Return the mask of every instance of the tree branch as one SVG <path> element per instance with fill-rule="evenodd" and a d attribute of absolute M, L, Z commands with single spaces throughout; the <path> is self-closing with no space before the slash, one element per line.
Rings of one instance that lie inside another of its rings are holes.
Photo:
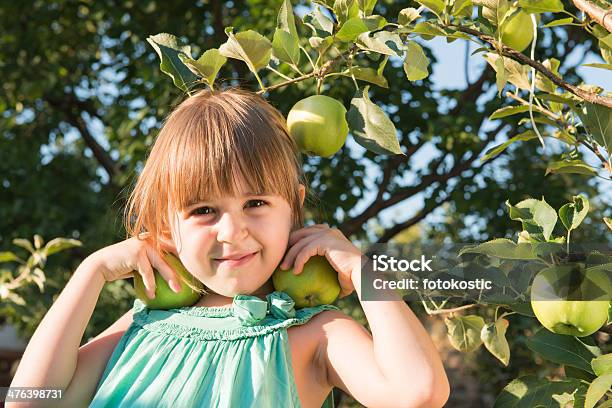
<path fill-rule="evenodd" d="M 573 4 L 580 10 L 586 14 L 594 21 L 606 28 L 607 32 L 612 32 L 612 10 L 605 10 L 587 0 L 572 0 Z"/>
<path fill-rule="evenodd" d="M 431 207 L 425 207 L 415 215 L 409 219 L 403 222 L 397 224 L 384 231 L 380 238 L 377 241 L 378 244 L 386 243 L 397 234 L 423 220 L 426 216 L 432 212 L 442 204 L 451 200 L 453 190 L 451 190 L 444 199 L 436 203 L 436 205 Z M 488 143 L 487 141 L 480 150 L 467 160 L 471 163 L 474 161 L 475 157 L 478 157 L 480 153 Z M 440 193 L 438 192 L 444 191 L 444 188 L 438 188 L 431 196 L 435 198 Z M 487 162 L 488 165 L 504 154 L 500 154 Z M 491 134 L 496 134 L 499 132 L 491 132 Z M 476 169 L 482 169 L 482 165 Z"/>
<path fill-rule="evenodd" d="M 391 238 L 408 228 L 416 224 L 422 220 L 442 204 L 450 200 L 452 195 L 449 193 L 445 198 L 438 202 L 435 202 L 436 205 L 428 207 L 425 207 L 422 209 L 415 215 L 409 219 L 403 222 L 395 224 L 395 225 L 385 230 L 379 238 L 376 243 L 381 244 L 387 243 Z M 437 191 L 444 191 L 441 188 Z"/>
<path fill-rule="evenodd" d="M 107 173 L 111 185 L 120 173 L 120 169 L 118 163 L 113 160 L 110 156 L 95 139 L 89 130 L 86 123 L 80 114 L 81 110 L 73 108 L 79 108 L 79 101 L 72 95 L 66 95 L 61 101 L 52 97 L 46 97 L 47 102 L 52 106 L 56 107 L 64 114 L 68 122 L 78 130 L 85 143 L 91 150 L 94 156 Z"/>
<path fill-rule="evenodd" d="M 460 175 L 463 171 L 467 170 L 485 148 L 507 124 L 502 122 L 493 130 L 487 133 L 486 139 L 482 141 L 481 147 L 473 152 L 472 156 L 466 160 L 456 162 L 452 169 L 446 173 L 442 174 L 436 174 L 435 171 L 423 177 L 419 185 L 404 187 L 393 193 L 388 200 L 374 201 L 360 214 L 341 224 L 338 229 L 342 231 L 344 235 L 349 236 L 357 232 L 361 226 L 371 218 L 376 216 L 379 212 L 400 202 L 424 190 L 432 184 L 438 182 L 442 183 L 452 178 Z M 438 163 L 439 163 L 445 158 L 443 157 Z"/>
<path fill-rule="evenodd" d="M 381 202 L 383 196 L 386 191 L 391 179 L 392 173 L 402 161 L 406 160 L 422 147 L 426 141 L 425 139 L 420 139 L 417 143 L 409 147 L 405 155 L 395 155 L 390 158 L 387 162 L 384 169 L 383 174 L 382 180 L 378 190 L 377 197 L 375 198 L 375 202 Z"/>
<path fill-rule="evenodd" d="M 492 37 L 473 29 L 456 25 L 449 25 L 460 31 L 474 36 L 494 46 L 499 46 L 501 54 L 523 64 L 530 66 L 538 71 L 552 81 L 556 85 L 562 88 L 588 102 L 601 105 L 612 108 L 612 98 L 599 95 L 586 91 L 566 82 L 551 71 L 539 62 L 533 60 L 521 53 L 511 48 L 499 43 Z"/>

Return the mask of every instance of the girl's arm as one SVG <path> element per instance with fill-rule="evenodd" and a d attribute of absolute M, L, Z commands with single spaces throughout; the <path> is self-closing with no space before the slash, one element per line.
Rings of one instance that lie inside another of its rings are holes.
<path fill-rule="evenodd" d="M 10 387 L 34 387 L 57 388 L 62 389 L 65 394 L 75 372 L 77 365 L 79 346 L 86 327 L 90 319 L 105 281 L 99 270 L 99 264 L 94 257 L 90 256 L 81 263 L 39 325 L 28 344 Z M 19 407 L 28 405 L 19 403 Z"/>
<path fill-rule="evenodd" d="M 88 395 L 86 390 L 93 391 L 113 349 L 120 337 L 119 333 L 128 327 L 132 315 L 125 316 L 108 329 L 107 334 L 85 345 L 79 350 L 81 340 L 105 282 L 131 277 L 136 273 L 141 273 L 149 297 L 153 299 L 155 292 L 155 280 L 153 268 L 157 269 L 175 291 L 179 291 L 177 274 L 163 259 L 156 249 L 145 240 L 132 238 L 101 249 L 87 257 L 79 266 L 43 319 L 28 344 L 10 387 L 39 387 L 63 389 L 66 399 L 59 406 L 76 406 L 69 403 L 88 405 L 89 401 L 84 401 Z M 34 406 L 41 406 L 44 404 L 29 404 L 17 403 L 15 407 Z M 88 368 L 92 368 L 96 373 L 89 372 Z"/>
<path fill-rule="evenodd" d="M 363 301 L 361 294 L 361 270 L 355 270 L 351 277 L 372 332 L 372 336 L 356 321 L 340 312 L 328 312 L 322 323 L 324 334 L 321 345 L 323 354 L 327 360 L 327 376 L 329 384 L 340 388 L 349 393 L 361 403 L 369 407 L 443 407 L 449 396 L 449 384 L 439 354 L 426 331 L 412 311 L 394 291 L 388 291 L 384 294 L 386 301 Z"/>

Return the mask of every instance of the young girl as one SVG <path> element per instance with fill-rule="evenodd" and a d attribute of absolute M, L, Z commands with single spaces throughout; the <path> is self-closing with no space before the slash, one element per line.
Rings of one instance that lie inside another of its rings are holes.
<path fill-rule="evenodd" d="M 64 389 L 64 399 L 56 405 L 68 407 L 322 407 L 333 387 L 339 387 L 367 407 L 442 407 L 448 397 L 449 386 L 440 358 L 428 335 L 408 306 L 394 293 L 388 293 L 385 301 L 361 300 L 361 266 L 366 257 L 338 230 L 325 225 L 303 226 L 303 203 L 306 192 L 298 148 L 288 133 L 283 116 L 258 94 L 234 88 L 215 91 L 201 91 L 182 102 L 166 120 L 126 206 L 126 225 L 130 238 L 92 253 L 80 264 L 30 340 L 11 386 L 32 386 Z M 165 310 L 150 310 L 137 298 L 132 309 L 93 340 L 78 347 L 104 283 L 141 274 L 150 298 L 155 295 L 154 267 L 175 291 L 178 287 L 178 276 L 162 258 L 160 252 L 169 251 L 178 256 L 188 271 L 205 285 L 206 291 L 194 306 Z M 274 291 L 270 277 L 277 266 L 294 268 L 298 274 L 310 256 L 324 255 L 338 273 L 342 298 L 356 290 L 373 334 L 332 304 L 296 310 L 293 300 L 284 292 Z"/>

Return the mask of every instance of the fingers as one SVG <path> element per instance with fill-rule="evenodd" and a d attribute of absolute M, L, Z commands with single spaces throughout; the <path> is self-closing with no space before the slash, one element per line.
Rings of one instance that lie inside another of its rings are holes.
<path fill-rule="evenodd" d="M 147 250 L 147 255 L 151 262 L 153 266 L 160 274 L 165 281 L 168 282 L 169 287 L 176 293 L 180 292 L 181 288 L 179 281 L 178 275 L 163 258 L 157 251 L 152 248 L 148 247 Z"/>
<path fill-rule="evenodd" d="M 138 268 L 138 272 L 142 277 L 146 292 L 146 295 L 151 299 L 155 298 L 156 285 L 153 270 L 145 252 L 141 252 L 141 254 L 138 259 L 137 268 Z"/>
<path fill-rule="evenodd" d="M 288 246 L 292 246 L 298 241 L 304 237 L 309 235 L 313 233 L 319 232 L 324 229 L 329 229 L 329 225 L 325 223 L 326 224 L 317 224 L 299 229 L 291 233 L 289 237 Z"/>
<path fill-rule="evenodd" d="M 308 245 L 319 238 L 317 235 L 312 235 L 302 239 L 298 242 L 291 246 L 291 247 L 286 253 L 280 266 L 282 270 L 283 269 L 288 269 L 293 266 L 294 266 L 296 257 L 304 247 Z M 295 274 L 295 268 L 294 271 Z"/>
<path fill-rule="evenodd" d="M 306 246 L 298 253 L 295 259 L 294 264 L 294 269 L 293 273 L 297 275 L 297 274 L 301 273 L 303 266 L 311 257 L 316 255 L 325 256 L 325 248 L 319 245 L 312 244 Z"/>

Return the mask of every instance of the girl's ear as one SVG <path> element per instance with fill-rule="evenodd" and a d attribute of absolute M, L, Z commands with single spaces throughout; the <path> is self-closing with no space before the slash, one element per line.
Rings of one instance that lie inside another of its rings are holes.
<path fill-rule="evenodd" d="M 162 249 L 175 255 L 178 256 L 178 252 L 175 245 L 173 240 L 168 235 L 164 234 L 158 238 Z"/>

